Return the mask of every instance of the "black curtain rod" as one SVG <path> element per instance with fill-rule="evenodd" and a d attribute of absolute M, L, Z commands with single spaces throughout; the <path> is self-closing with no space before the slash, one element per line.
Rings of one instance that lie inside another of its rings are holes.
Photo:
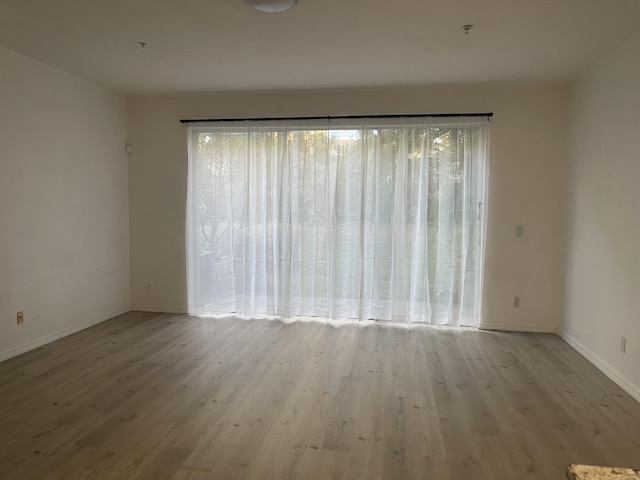
<path fill-rule="evenodd" d="M 210 119 L 181 119 L 180 123 L 228 122 L 263 121 L 283 121 L 306 120 L 329 120 L 352 119 L 382 119 L 405 118 L 422 118 L 429 117 L 433 118 L 466 117 L 484 117 L 491 118 L 494 112 L 487 112 L 485 113 L 452 113 L 430 114 L 414 114 L 374 115 L 358 115 L 336 116 L 314 116 L 292 117 L 273 117 L 251 118 L 228 118 L 224 119 L 220 118 Z"/>

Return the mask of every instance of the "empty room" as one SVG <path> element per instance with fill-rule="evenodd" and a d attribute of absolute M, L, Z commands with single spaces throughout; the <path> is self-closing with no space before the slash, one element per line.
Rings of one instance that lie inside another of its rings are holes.
<path fill-rule="evenodd" d="M 640 190 L 635 183 L 640 177 L 640 2 L 636 0 L 566 0 L 538 2 L 395 0 L 204 0 L 160 1 L 0 0 L 0 480 L 460 479 L 471 480 L 631 479 L 640 477 Z"/>

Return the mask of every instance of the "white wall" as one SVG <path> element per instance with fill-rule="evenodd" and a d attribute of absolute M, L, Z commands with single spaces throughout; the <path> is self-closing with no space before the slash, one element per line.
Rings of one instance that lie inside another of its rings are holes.
<path fill-rule="evenodd" d="M 576 84 L 571 105 L 571 163 L 569 190 L 567 296 L 565 319 L 559 327 L 564 338 L 640 401 L 640 189 L 638 185 L 640 176 L 640 33 L 583 74 Z M 627 337 L 626 354 L 620 351 L 621 336 Z"/>
<path fill-rule="evenodd" d="M 130 157 L 131 273 L 132 309 L 182 313 L 186 308 L 186 285 L 184 238 L 187 161 L 185 128 L 178 121 L 182 118 L 240 117 L 455 112 L 495 112 L 491 127 L 489 222 L 483 316 L 487 328 L 554 332 L 563 312 L 564 292 L 564 223 L 569 87 L 559 84 L 523 86 L 509 85 L 339 91 L 322 91 L 213 95 L 163 95 L 139 96 L 128 99 L 129 136 L 134 149 Z M 517 224 L 525 225 L 525 238 L 516 239 L 514 231 Z M 521 296 L 522 308 L 512 308 L 513 295 Z"/>
<path fill-rule="evenodd" d="M 127 159 L 123 149 L 126 139 L 126 104 L 123 98 L 93 84 L 0 48 L 0 360 L 17 354 L 127 310 L 129 306 L 129 276 Z M 25 324 L 16 325 L 16 311 L 25 311 Z"/>

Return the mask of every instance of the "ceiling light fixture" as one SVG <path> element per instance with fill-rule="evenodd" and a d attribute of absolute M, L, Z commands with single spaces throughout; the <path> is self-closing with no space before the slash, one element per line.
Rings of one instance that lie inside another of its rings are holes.
<path fill-rule="evenodd" d="M 247 4 L 260 11 L 270 13 L 277 13 L 285 11 L 293 7 L 297 4 L 297 0 L 244 0 Z"/>
<path fill-rule="evenodd" d="M 470 30 L 474 27 L 474 25 L 468 24 L 461 27 L 464 31 L 464 34 L 467 35 L 468 35 Z"/>

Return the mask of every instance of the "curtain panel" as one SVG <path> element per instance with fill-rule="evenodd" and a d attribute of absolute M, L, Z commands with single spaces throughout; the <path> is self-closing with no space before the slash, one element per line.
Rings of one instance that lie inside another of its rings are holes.
<path fill-rule="evenodd" d="M 485 121 L 418 123 L 413 120 L 403 123 L 396 120 L 385 124 L 321 124 L 306 122 L 274 122 L 213 125 L 192 124 L 187 127 L 189 158 L 187 236 L 189 313 L 198 314 L 253 316 L 316 317 L 475 326 L 479 325 L 482 276 L 484 188 L 488 129 Z"/>

